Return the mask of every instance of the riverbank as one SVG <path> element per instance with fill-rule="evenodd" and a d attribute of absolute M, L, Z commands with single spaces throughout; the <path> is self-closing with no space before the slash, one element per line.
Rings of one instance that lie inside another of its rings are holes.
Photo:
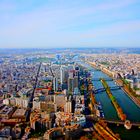
<path fill-rule="evenodd" d="M 140 100 L 139 100 L 135 97 L 134 96 L 129 90 L 127 86 L 125 84 L 122 88 L 125 93 L 131 98 L 131 101 L 132 99 L 134 103 L 140 108 Z M 121 86 L 123 83 L 124 82 L 120 79 L 114 81 L 118 84 L 117 85 Z"/>
<path fill-rule="evenodd" d="M 89 107 L 92 114 L 94 114 L 98 119 L 98 117 L 101 118 L 99 117 L 104 118 L 104 115 L 101 104 L 100 104 L 96 101 L 94 92 L 93 88 L 94 88 L 93 84 L 90 82 L 88 87 L 89 95 L 91 100 L 89 104 Z"/>
<path fill-rule="evenodd" d="M 122 88 L 122 89 L 129 98 L 140 108 L 140 100 L 135 97 L 130 91 L 126 85 L 125 84 Z M 106 69 L 108 68 L 103 69 L 105 68 L 100 68 L 101 71 L 106 74 L 113 79 L 114 77 L 113 78 L 114 74 L 114 73 L 109 70 Z M 123 84 L 123 81 L 121 79 L 117 79 L 116 81 L 115 79 L 116 84 L 120 86 L 124 85 Z M 95 62 L 86 62 L 92 66 L 94 67 L 92 68 L 99 69 L 99 65 L 98 68 Z"/>
<path fill-rule="evenodd" d="M 103 65 L 96 66 L 98 65 L 94 62 L 86 62 L 89 64 L 95 68 L 95 69 L 99 70 L 99 69 L 104 73 L 106 74 L 113 79 L 115 74 L 116 73 L 112 72 L 108 69 L 104 67 L 103 66 Z"/>

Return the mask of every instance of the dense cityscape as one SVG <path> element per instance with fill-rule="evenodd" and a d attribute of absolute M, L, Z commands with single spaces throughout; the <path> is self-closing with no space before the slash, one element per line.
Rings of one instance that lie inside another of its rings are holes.
<path fill-rule="evenodd" d="M 0 140 L 140 140 L 140 0 L 0 0 Z"/>
<path fill-rule="evenodd" d="M 1 50 L 0 63 L 0 139 L 5 140 L 19 139 L 24 140 L 28 139 L 33 140 L 52 140 L 50 139 L 59 140 L 87 140 L 94 139 L 101 140 L 138 139 L 140 126 L 140 72 L 139 74 L 140 66 L 140 57 L 139 53 L 129 53 L 129 49 L 123 50 L 114 50 L 110 53 L 105 52 L 103 50 L 95 49 L 90 50 L 86 49 L 54 49 L 46 50 L 37 49 L 18 50 L 14 49 L 5 54 L 5 50 Z M 110 52 L 111 49 L 106 49 Z"/>

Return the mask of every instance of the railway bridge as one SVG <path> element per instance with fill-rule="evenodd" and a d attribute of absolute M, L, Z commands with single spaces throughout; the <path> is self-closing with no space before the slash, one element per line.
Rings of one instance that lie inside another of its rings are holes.
<path fill-rule="evenodd" d="M 94 89 L 94 92 L 95 94 L 100 93 L 106 91 L 106 90 L 103 86 L 103 88 Z M 109 88 L 111 89 L 109 90 L 117 90 L 122 88 L 124 86 L 114 86 Z"/>

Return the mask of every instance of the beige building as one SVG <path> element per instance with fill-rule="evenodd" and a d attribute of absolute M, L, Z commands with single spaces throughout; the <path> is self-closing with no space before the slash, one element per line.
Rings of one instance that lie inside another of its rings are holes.
<path fill-rule="evenodd" d="M 23 109 L 18 109 L 13 113 L 12 118 L 17 119 L 21 121 L 26 121 L 27 115 L 27 110 L 22 108 Z"/>
<path fill-rule="evenodd" d="M 36 97 L 33 101 L 33 109 L 38 109 L 43 111 L 47 111 L 51 113 L 52 112 L 56 112 L 57 111 L 57 107 L 56 103 L 55 103 L 51 101 L 41 101 Z"/>
<path fill-rule="evenodd" d="M 72 108 L 71 110 L 71 101 L 67 101 L 67 99 L 66 95 L 62 94 L 60 95 L 47 95 L 42 101 L 39 97 L 35 97 L 33 101 L 33 109 L 37 109 L 45 111 L 48 111 L 49 113 L 53 112 L 57 112 L 57 108 L 61 108 L 63 111 L 67 112 L 71 112 Z"/>
<path fill-rule="evenodd" d="M 46 129 L 50 129 L 51 127 L 51 121 L 49 113 L 48 115 L 47 112 L 42 112 L 39 110 L 35 110 L 31 113 L 30 118 L 30 127 L 35 130 L 38 129 L 39 126 L 40 129 L 45 127 Z"/>
<path fill-rule="evenodd" d="M 16 96 L 15 100 L 16 102 L 16 106 L 24 108 L 27 108 L 29 102 L 29 98 L 24 98 L 26 99 L 22 98 L 17 98 Z"/>
<path fill-rule="evenodd" d="M 68 100 L 64 106 L 64 112 L 69 113 L 73 112 L 72 111 L 72 103 L 69 101 Z"/>

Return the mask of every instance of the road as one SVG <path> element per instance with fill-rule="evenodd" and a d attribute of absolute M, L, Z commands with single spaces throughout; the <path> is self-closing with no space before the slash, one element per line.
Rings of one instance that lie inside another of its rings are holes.
<path fill-rule="evenodd" d="M 31 111 L 33 104 L 33 100 L 36 87 L 38 82 L 38 78 L 39 76 L 40 70 L 42 63 L 40 63 L 38 68 L 36 77 L 35 82 L 33 89 L 33 91 L 31 95 L 30 100 L 28 104 L 28 114 L 27 121 L 29 121 Z"/>

